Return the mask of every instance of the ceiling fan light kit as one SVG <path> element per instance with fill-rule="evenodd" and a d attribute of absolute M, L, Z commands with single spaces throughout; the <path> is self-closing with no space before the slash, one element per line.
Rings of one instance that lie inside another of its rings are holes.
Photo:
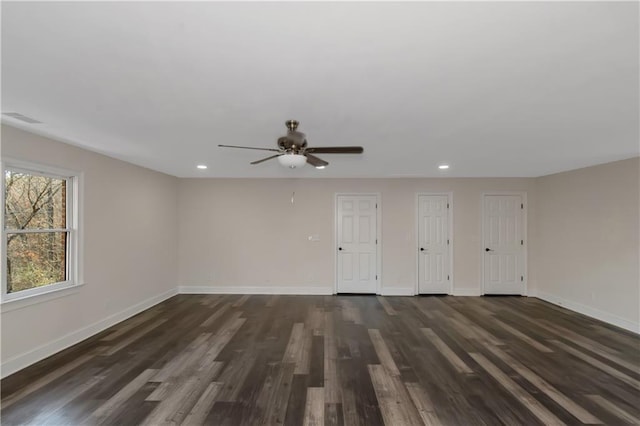
<path fill-rule="evenodd" d="M 285 167 L 293 169 L 298 168 L 304 166 L 307 162 L 307 157 L 303 155 L 291 153 L 286 153 L 277 157 L 280 164 Z"/>
<path fill-rule="evenodd" d="M 288 130 L 287 135 L 277 139 L 277 149 L 228 145 L 217 145 L 220 147 L 259 150 L 278 153 L 250 163 L 252 165 L 258 164 L 277 157 L 280 164 L 285 167 L 292 169 L 299 168 L 308 163 L 318 169 L 324 169 L 329 163 L 314 155 L 315 153 L 324 154 L 362 154 L 363 148 L 359 146 L 317 147 L 308 147 L 305 133 L 297 131 L 299 122 L 295 120 L 288 120 L 285 124 Z"/>

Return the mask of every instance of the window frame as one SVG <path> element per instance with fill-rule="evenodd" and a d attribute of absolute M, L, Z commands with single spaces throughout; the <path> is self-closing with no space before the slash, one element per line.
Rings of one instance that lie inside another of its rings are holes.
<path fill-rule="evenodd" d="M 82 284 L 81 241 L 81 207 L 80 200 L 83 177 L 81 172 L 35 163 L 18 160 L 3 158 L 1 164 L 2 177 L 0 181 L 0 202 L 2 206 L 2 211 L 0 215 L 0 227 L 2 241 L 0 243 L 0 259 L 2 273 L 0 295 L 0 304 L 31 298 L 76 287 Z M 5 201 L 6 171 L 23 173 L 65 180 L 67 186 L 66 195 L 66 228 L 54 228 L 43 230 L 15 230 L 7 229 L 5 223 Z M 62 232 L 67 232 L 66 251 L 66 280 L 11 293 L 7 293 L 7 240 L 9 234 L 22 234 L 41 233 Z"/>

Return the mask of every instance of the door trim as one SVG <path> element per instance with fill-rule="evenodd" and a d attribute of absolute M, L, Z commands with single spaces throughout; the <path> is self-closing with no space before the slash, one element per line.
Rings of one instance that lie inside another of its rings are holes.
<path fill-rule="evenodd" d="M 515 195 L 521 196 L 522 202 L 524 204 L 522 220 L 522 233 L 525 244 L 523 246 L 523 265 L 522 276 L 524 277 L 523 296 L 528 296 L 528 242 L 529 244 L 527 229 L 528 231 L 528 221 L 527 214 L 528 210 L 527 191 L 489 191 L 487 192 L 482 192 L 480 199 L 480 208 L 481 212 L 480 217 L 481 232 L 479 249 L 481 254 L 480 259 L 481 266 L 480 271 L 481 276 L 480 281 L 481 286 L 480 291 L 480 295 L 485 295 L 485 261 L 484 257 L 485 219 L 484 201 L 486 196 Z"/>
<path fill-rule="evenodd" d="M 376 281 L 376 294 L 380 296 L 382 287 L 382 252 L 381 248 L 382 244 L 382 221 L 381 219 L 382 215 L 381 192 L 368 192 L 360 193 L 348 192 L 346 193 L 334 193 L 334 228 L 332 248 L 333 252 L 332 256 L 334 260 L 334 275 L 333 294 L 337 294 L 338 276 L 338 252 L 337 248 L 338 234 L 338 197 L 343 196 L 375 196 L 377 205 L 376 216 L 376 234 L 378 242 L 376 245 L 376 273 L 378 278 Z"/>
<path fill-rule="evenodd" d="M 419 244 L 419 216 L 420 212 L 419 199 L 420 196 L 447 196 L 447 202 L 449 203 L 448 216 L 448 230 L 447 230 L 450 242 L 449 247 L 449 259 L 448 264 L 450 280 L 448 295 L 452 295 L 454 286 L 453 251 L 454 240 L 453 235 L 453 210 L 454 206 L 453 201 L 453 192 L 419 192 L 415 194 L 415 228 L 414 232 L 415 242 L 416 276 L 414 288 L 414 295 L 419 295 L 419 275 L 420 271 Z"/>

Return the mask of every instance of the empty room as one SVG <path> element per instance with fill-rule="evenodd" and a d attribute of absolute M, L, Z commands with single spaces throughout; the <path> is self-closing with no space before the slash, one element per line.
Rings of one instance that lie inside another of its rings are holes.
<path fill-rule="evenodd" d="M 1 425 L 388 425 L 640 425 L 640 4 L 636 2 L 459 2 L 19 2 L 1 1 L 1 73 L 0 412 Z"/>

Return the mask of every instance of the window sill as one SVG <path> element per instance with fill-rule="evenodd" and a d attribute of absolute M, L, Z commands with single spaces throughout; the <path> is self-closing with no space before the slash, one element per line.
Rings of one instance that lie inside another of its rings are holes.
<path fill-rule="evenodd" d="M 85 283 L 81 283 L 76 285 L 59 288 L 36 294 L 2 301 L 0 304 L 0 314 L 20 309 L 37 304 L 72 295 L 78 293 Z"/>

